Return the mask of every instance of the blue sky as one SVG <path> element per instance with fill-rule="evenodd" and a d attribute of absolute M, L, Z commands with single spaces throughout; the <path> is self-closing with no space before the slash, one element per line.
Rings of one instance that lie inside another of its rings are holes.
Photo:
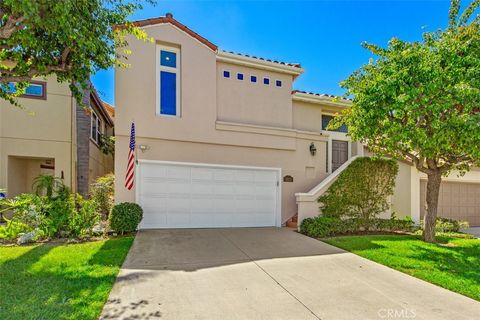
<path fill-rule="evenodd" d="M 369 52 L 361 47 L 361 43 L 365 41 L 384 46 L 393 36 L 410 41 L 420 40 L 422 32 L 435 30 L 446 26 L 448 19 L 449 0 L 427 1 L 400 0 L 394 1 L 377 0 L 373 1 L 360 0 L 314 1 L 193 1 L 176 0 L 172 1 L 160 1 L 154 6 L 149 5 L 132 16 L 133 20 L 164 16 L 166 12 L 171 12 L 177 20 L 217 45 L 221 49 L 289 62 L 299 62 L 306 72 L 294 82 L 294 89 L 339 95 L 343 93 L 338 83 L 369 60 Z M 102 99 L 114 105 L 114 88 L 113 69 L 100 72 L 93 76 L 93 81 Z"/>

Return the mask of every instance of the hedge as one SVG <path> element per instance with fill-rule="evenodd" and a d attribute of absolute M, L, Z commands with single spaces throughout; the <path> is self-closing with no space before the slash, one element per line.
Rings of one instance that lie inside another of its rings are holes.
<path fill-rule="evenodd" d="M 307 218 L 302 221 L 300 228 L 300 232 L 306 235 L 317 238 L 322 238 L 337 235 L 357 233 L 365 231 L 380 232 L 399 232 L 397 231 L 408 232 L 413 231 L 414 227 L 414 221 L 408 216 L 403 219 L 398 219 L 394 218 L 388 219 L 384 219 L 376 218 L 368 220 L 354 218 L 348 219 L 342 219 L 334 217 L 319 216 L 312 218 Z"/>
<path fill-rule="evenodd" d="M 317 200 L 320 204 L 320 210 L 324 216 L 340 218 L 359 218 L 367 220 L 374 218 L 389 208 L 388 197 L 392 195 L 394 191 L 396 176 L 398 172 L 398 163 L 394 160 L 382 158 L 360 157 L 355 160 L 339 175 L 337 179 L 323 195 Z"/>

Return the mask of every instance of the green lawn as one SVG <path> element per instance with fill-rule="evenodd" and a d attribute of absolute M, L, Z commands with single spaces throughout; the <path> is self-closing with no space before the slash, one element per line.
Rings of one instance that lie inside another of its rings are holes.
<path fill-rule="evenodd" d="M 441 244 L 431 244 L 423 242 L 418 236 L 401 235 L 373 235 L 371 236 L 349 236 L 325 239 L 325 242 L 349 251 L 366 258 L 421 279 L 480 301 L 480 239 L 465 239 L 443 236 L 437 238 Z"/>
<path fill-rule="evenodd" d="M 108 296 L 120 267 L 133 241 L 133 237 L 125 237 L 100 241 L 77 244 L 49 244 L 14 247 L 0 247 L 0 319 L 97 319 Z"/>

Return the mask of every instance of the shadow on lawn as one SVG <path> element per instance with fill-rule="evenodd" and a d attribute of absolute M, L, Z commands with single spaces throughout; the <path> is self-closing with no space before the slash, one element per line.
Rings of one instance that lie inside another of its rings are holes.
<path fill-rule="evenodd" d="M 50 244 L 39 245 L 34 247 L 20 256 L 0 264 L 0 319 L 97 319 L 115 280 L 117 271 L 128 249 L 124 247 L 119 248 L 117 240 L 107 240 L 97 251 L 90 257 L 84 251 L 82 256 L 79 252 L 78 259 L 72 260 L 76 253 L 74 245 L 65 246 L 64 250 L 72 250 L 64 261 L 52 255 L 51 251 L 59 246 Z"/>
<path fill-rule="evenodd" d="M 480 247 L 480 241 L 472 240 L 477 241 L 478 245 L 459 242 L 455 243 L 449 241 L 462 239 L 440 234 L 437 238 L 438 243 L 432 244 L 421 242 L 421 236 L 379 236 L 360 237 L 352 244 L 346 237 L 344 243 L 340 236 L 334 244 L 344 248 L 349 243 L 348 249 L 373 260 L 379 260 L 375 257 L 382 257 L 379 262 L 383 261 L 388 265 L 441 286 L 458 292 L 480 301 Z M 383 257 L 387 254 L 391 254 L 392 262 L 386 262 Z M 375 253 L 376 250 L 387 250 L 385 254 Z M 400 241 L 406 241 L 405 246 L 400 245 Z"/>

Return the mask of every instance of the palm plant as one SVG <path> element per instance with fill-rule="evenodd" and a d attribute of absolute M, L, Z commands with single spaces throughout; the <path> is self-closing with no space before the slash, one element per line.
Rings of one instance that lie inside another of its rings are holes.
<path fill-rule="evenodd" d="M 52 198 L 54 193 L 56 193 L 65 187 L 62 179 L 60 178 L 49 175 L 38 175 L 33 181 L 32 187 L 37 195 L 45 194 L 48 198 Z"/>

